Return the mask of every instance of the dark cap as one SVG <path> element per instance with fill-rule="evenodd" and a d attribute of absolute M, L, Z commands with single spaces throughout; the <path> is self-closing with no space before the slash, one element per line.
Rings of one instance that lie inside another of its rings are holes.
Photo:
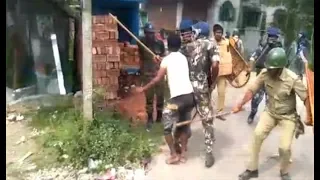
<path fill-rule="evenodd" d="M 223 33 L 223 29 L 222 25 L 218 24 L 215 24 L 213 27 L 213 32 L 218 31 L 216 30 L 221 30 Z"/>
<path fill-rule="evenodd" d="M 167 41 L 169 50 L 170 49 L 179 49 L 181 46 L 181 39 L 180 35 L 173 33 L 169 35 Z"/>

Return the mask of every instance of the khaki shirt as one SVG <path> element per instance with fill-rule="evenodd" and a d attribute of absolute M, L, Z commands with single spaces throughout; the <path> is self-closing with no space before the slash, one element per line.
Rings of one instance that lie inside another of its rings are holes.
<path fill-rule="evenodd" d="M 268 101 L 266 105 L 266 111 L 270 113 L 274 117 L 279 119 L 283 119 L 296 120 L 297 115 L 296 106 L 296 93 L 303 102 L 304 102 L 308 96 L 306 87 L 301 80 L 295 73 L 288 69 L 284 68 L 278 80 L 271 79 L 268 74 L 266 69 L 263 69 L 253 84 L 248 89 L 255 94 L 260 88 L 264 87 L 266 91 L 268 97 Z"/>
<path fill-rule="evenodd" d="M 229 40 L 228 39 L 224 39 L 217 43 L 219 48 L 220 57 L 219 70 L 219 76 L 228 75 L 232 73 L 232 58 L 231 53 L 229 48 L 230 48 Z"/>

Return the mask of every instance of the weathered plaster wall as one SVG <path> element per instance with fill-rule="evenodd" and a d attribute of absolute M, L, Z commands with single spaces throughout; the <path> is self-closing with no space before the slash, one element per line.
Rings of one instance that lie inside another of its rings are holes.
<path fill-rule="evenodd" d="M 231 33 L 233 29 L 237 27 L 237 23 L 239 19 L 240 5 L 240 0 L 213 0 L 212 6 L 208 8 L 208 22 L 212 28 L 213 25 L 218 23 L 222 25 L 224 27 L 225 31 L 230 31 Z M 235 18 L 233 22 L 223 22 L 219 21 L 219 16 L 220 8 L 225 1 L 230 1 L 235 9 Z"/>

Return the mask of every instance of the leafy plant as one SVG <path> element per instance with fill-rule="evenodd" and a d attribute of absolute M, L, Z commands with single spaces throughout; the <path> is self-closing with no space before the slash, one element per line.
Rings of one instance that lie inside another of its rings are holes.
<path fill-rule="evenodd" d="M 134 164 L 138 163 L 143 159 L 152 155 L 157 149 L 156 142 L 160 142 L 161 134 L 156 132 L 157 136 L 150 136 L 138 128 L 138 129 L 131 128 L 127 120 L 123 120 L 120 116 L 106 112 L 100 112 L 95 115 L 95 119 L 90 123 L 88 123 L 82 119 L 81 113 L 72 108 L 70 109 L 57 110 L 55 109 L 42 109 L 33 115 L 33 119 L 30 125 L 37 128 L 44 129 L 51 129 L 45 135 L 41 136 L 43 144 L 42 144 L 45 149 L 55 149 L 58 154 L 57 162 L 71 164 L 78 168 L 80 168 L 88 165 L 88 159 L 101 160 L 103 165 L 111 164 L 116 165 L 124 165 L 130 163 Z"/>

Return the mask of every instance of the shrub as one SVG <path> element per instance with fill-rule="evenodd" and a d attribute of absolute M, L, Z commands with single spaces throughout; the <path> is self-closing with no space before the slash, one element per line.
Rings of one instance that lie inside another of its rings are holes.
<path fill-rule="evenodd" d="M 129 163 L 139 163 L 142 159 L 150 157 L 157 147 L 154 142 L 159 142 L 160 133 L 156 136 L 151 136 L 156 138 L 152 139 L 143 131 L 139 131 L 139 129 L 132 129 L 127 121 L 122 119 L 119 115 L 101 112 L 95 115 L 95 118 L 92 122 L 88 123 L 82 119 L 81 113 L 74 109 L 64 109 L 58 110 L 42 109 L 33 116 L 31 124 L 34 127 L 51 129 L 45 135 L 41 136 L 44 148 L 54 149 L 58 152 L 59 162 L 71 164 L 78 168 L 85 166 L 87 166 L 88 160 L 90 158 L 94 160 L 101 160 L 103 165 L 109 164 L 118 165 L 123 165 Z M 67 154 L 68 158 L 61 158 L 66 156 Z"/>

